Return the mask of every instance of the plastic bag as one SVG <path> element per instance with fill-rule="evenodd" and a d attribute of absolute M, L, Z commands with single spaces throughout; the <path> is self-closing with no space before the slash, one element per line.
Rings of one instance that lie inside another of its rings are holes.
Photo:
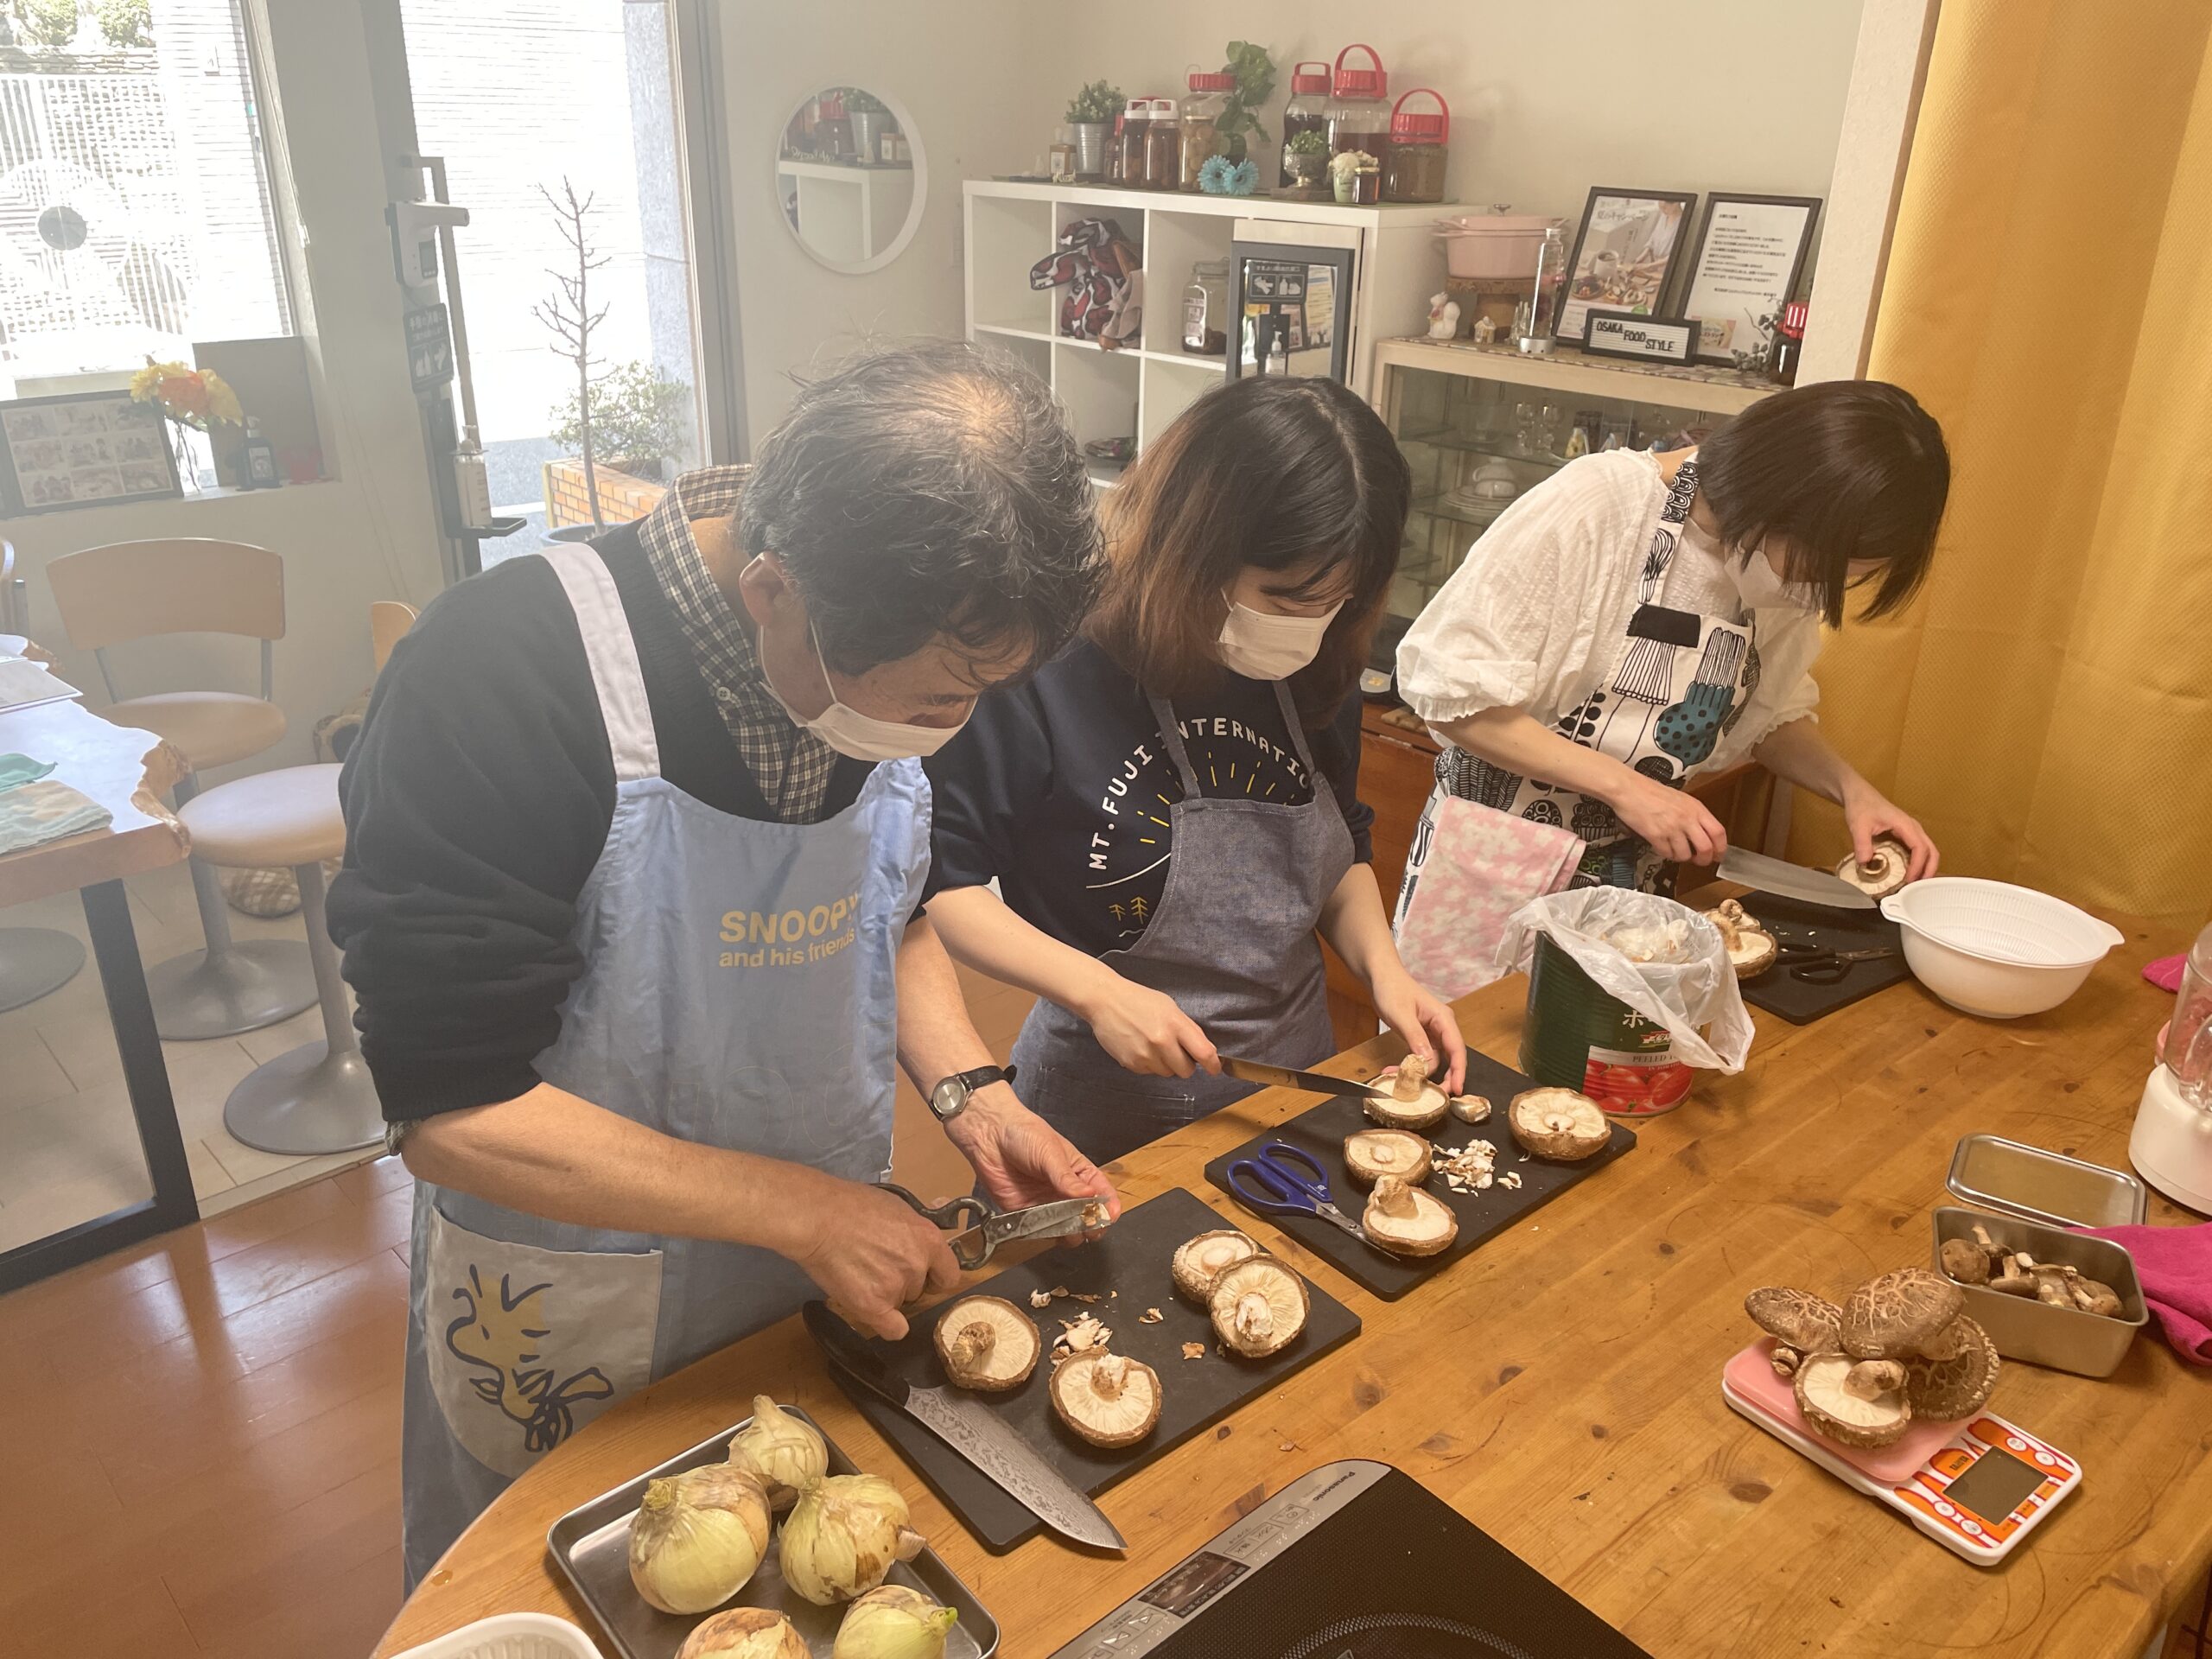
<path fill-rule="evenodd" d="M 1501 972 L 1529 969 L 1538 934 L 1547 935 L 1607 993 L 1666 1029 L 1674 1042 L 1675 1058 L 1688 1065 L 1732 1074 L 1741 1071 L 1754 1031 L 1719 930 L 1705 916 L 1669 899 L 1620 888 L 1596 887 L 1544 895 L 1525 905 L 1510 918 L 1497 956 Z M 1630 931 L 1680 938 L 1681 961 L 1631 961 L 1613 940 Z"/>

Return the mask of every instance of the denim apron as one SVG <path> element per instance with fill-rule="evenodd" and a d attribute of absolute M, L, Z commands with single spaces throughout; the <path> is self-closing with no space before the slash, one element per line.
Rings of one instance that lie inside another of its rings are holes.
<path fill-rule="evenodd" d="M 1276 696 L 1298 757 L 1315 785 L 1313 800 L 1298 806 L 1237 797 L 1203 798 L 1172 707 L 1162 698 L 1149 699 L 1165 747 L 1181 778 L 1184 798 L 1170 805 L 1173 861 L 1157 907 L 1137 944 L 1100 958 L 1124 978 L 1169 995 L 1224 1054 L 1301 1069 L 1334 1052 L 1323 961 L 1314 930 L 1323 907 L 1353 863 L 1353 842 L 1329 783 L 1314 765 L 1301 722 L 1282 682 L 1275 682 Z M 1188 1078 L 1147 1077 L 1127 1071 L 1100 1046 L 1084 1021 L 1046 999 L 1037 1001 L 1012 1051 L 1021 1098 L 1096 1162 L 1105 1163 L 1253 1091 L 1254 1085 L 1199 1072 Z"/>
<path fill-rule="evenodd" d="M 612 748 L 618 795 L 603 849 L 580 895 L 574 936 L 585 965 L 563 1006 L 560 1036 L 536 1061 L 543 1080 L 671 1137 L 804 1165 L 857 1182 L 882 1179 L 890 1163 L 893 1127 L 895 953 L 928 862 L 929 789 L 918 761 L 875 766 L 852 806 L 817 825 L 752 821 L 709 809 L 664 779 L 637 652 L 612 578 L 597 553 L 582 545 L 548 552 L 576 615 Z M 518 1212 L 454 1190 L 419 1182 L 415 1190 L 403 1445 L 404 1556 L 410 1587 L 496 1495 L 540 1457 L 632 1390 L 792 1313 L 814 1289 L 797 1265 L 768 1251 L 689 1238 L 595 1230 Z"/>

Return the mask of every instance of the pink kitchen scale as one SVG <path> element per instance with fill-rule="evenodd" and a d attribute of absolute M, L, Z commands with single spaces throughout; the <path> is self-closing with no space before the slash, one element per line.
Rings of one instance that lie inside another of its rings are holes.
<path fill-rule="evenodd" d="M 2079 1463 L 2015 1425 L 1985 1411 L 1961 1422 L 1914 1422 L 1893 1445 L 1867 1452 L 1840 1446 L 1812 1433 L 1800 1411 L 1789 1383 L 1776 1376 L 1771 1365 L 1772 1340 L 1764 1338 L 1734 1355 L 1723 1370 L 1722 1393 L 1729 1406 L 1855 1490 L 1904 1516 L 1919 1529 L 1970 1562 L 1987 1567 L 2003 1560 L 2082 1480 Z"/>

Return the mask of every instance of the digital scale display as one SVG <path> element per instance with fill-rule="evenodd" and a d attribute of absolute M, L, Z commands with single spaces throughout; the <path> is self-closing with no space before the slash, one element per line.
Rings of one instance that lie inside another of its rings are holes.
<path fill-rule="evenodd" d="M 2000 1522 L 2012 1514 L 2050 1474 L 2010 1453 L 1993 1449 L 1978 1458 L 1967 1470 L 1943 1488 L 1942 1496 L 1955 1505 L 1991 1523 Z"/>
<path fill-rule="evenodd" d="M 1146 1591 L 1137 1599 L 1179 1617 L 1188 1617 L 1248 1572 L 1248 1564 L 1203 1549 L 1196 1553 Z"/>

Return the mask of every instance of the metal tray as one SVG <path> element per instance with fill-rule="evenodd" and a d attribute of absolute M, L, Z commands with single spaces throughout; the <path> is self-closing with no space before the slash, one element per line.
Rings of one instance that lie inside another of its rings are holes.
<path fill-rule="evenodd" d="M 1945 1186 L 1964 1202 L 2052 1228 L 2101 1227 L 2143 1224 L 2148 1206 L 2144 1184 L 2132 1174 L 1988 1134 L 1963 1136 L 1957 1144 Z"/>
<path fill-rule="evenodd" d="M 2093 1377 L 2109 1376 L 2121 1363 L 2136 1334 L 2147 1323 L 2147 1312 L 2131 1254 L 2113 1242 L 2015 1218 L 1946 1205 L 1933 1211 L 1934 1262 L 1940 1274 L 1942 1246 L 1949 1238 L 1968 1239 L 1977 1223 L 2002 1247 L 2025 1252 L 2037 1261 L 2069 1266 L 2110 1285 L 2122 1301 L 2120 1317 L 2105 1317 L 1970 1285 L 1961 1285 L 1967 1314 L 1983 1327 L 2002 1357 Z"/>
<path fill-rule="evenodd" d="M 751 1421 L 750 1417 L 560 1517 L 547 1532 L 549 1550 L 623 1659 L 672 1659 L 693 1629 L 710 1614 L 682 1616 L 662 1613 L 642 1600 L 630 1578 L 627 1556 L 627 1529 L 648 1482 L 727 1459 L 728 1440 Z M 933 1550 L 926 1548 L 912 1562 L 894 1566 L 889 1580 L 922 1590 L 960 1615 L 944 1649 L 945 1659 L 988 1659 L 998 1651 L 1000 1632 L 994 1618 Z M 760 1606 L 782 1613 L 798 1629 L 817 1659 L 830 1659 L 844 1606 L 819 1607 L 791 1592 L 780 1575 L 780 1524 L 759 1572 L 726 1607 Z M 858 1473 L 856 1466 L 826 1434 L 830 1474 Z M 810 1415 L 795 1406 L 784 1408 L 820 1430 Z"/>

